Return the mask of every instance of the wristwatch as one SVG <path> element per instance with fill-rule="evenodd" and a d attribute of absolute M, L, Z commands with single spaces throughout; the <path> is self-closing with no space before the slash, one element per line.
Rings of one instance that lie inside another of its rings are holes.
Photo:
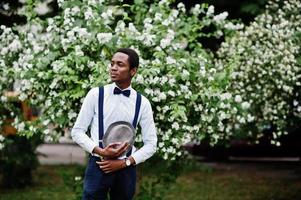
<path fill-rule="evenodd" d="M 125 158 L 125 163 L 128 168 L 131 164 L 131 161 L 129 159 Z"/>

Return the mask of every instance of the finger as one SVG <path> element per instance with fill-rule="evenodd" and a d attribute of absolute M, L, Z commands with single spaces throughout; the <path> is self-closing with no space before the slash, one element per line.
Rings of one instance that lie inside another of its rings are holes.
<path fill-rule="evenodd" d="M 100 166 L 98 167 L 104 171 L 106 171 L 112 168 L 108 165 L 106 166 Z"/>
<path fill-rule="evenodd" d="M 121 150 L 121 153 L 123 153 L 127 150 L 129 150 L 127 149 L 131 146 L 128 144 Z"/>
<path fill-rule="evenodd" d="M 117 153 L 122 153 L 129 147 L 128 143 L 124 143 L 124 144 L 121 148 L 117 149 Z"/>
<path fill-rule="evenodd" d="M 111 143 L 106 147 L 113 148 L 116 146 L 122 145 L 121 144 L 121 142 L 113 142 L 115 143 Z"/>
<path fill-rule="evenodd" d="M 109 161 L 105 160 L 106 161 L 97 161 L 95 162 L 99 165 L 105 165 L 109 164 Z"/>
<path fill-rule="evenodd" d="M 95 162 L 99 165 L 104 165 L 102 164 L 108 161 L 106 161 L 97 161 Z"/>
<path fill-rule="evenodd" d="M 120 145 L 117 149 L 118 150 L 124 148 L 127 144 L 127 142 L 124 142 L 121 144 Z"/>
<path fill-rule="evenodd" d="M 113 147 L 108 147 L 110 146 L 106 147 L 106 150 L 109 152 L 114 152 L 112 153 L 117 152 L 117 149 Z"/>
<path fill-rule="evenodd" d="M 127 143 L 127 144 L 124 148 L 124 150 L 127 150 L 130 146 L 131 145 Z"/>
<path fill-rule="evenodd" d="M 102 169 L 109 168 L 112 166 L 109 164 L 102 164 L 104 165 L 100 165 L 98 166 Z"/>

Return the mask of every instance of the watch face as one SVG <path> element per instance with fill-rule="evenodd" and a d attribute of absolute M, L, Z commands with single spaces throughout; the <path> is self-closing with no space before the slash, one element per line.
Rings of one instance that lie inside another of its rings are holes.
<path fill-rule="evenodd" d="M 131 164 L 130 160 L 126 160 L 126 165 L 128 166 L 132 165 Z"/>

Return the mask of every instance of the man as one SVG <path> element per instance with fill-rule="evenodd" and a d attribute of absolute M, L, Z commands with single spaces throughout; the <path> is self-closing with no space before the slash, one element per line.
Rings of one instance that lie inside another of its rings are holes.
<path fill-rule="evenodd" d="M 111 200 L 125 200 L 132 199 L 135 193 L 136 177 L 136 171 L 135 166 L 149 158 L 155 153 L 157 141 L 155 126 L 150 102 L 143 96 L 136 92 L 131 86 L 132 77 L 136 74 L 139 63 L 139 58 L 137 54 L 133 49 L 126 48 L 116 50 L 111 61 L 110 72 L 110 76 L 113 83 L 99 88 L 94 88 L 90 90 L 85 98 L 71 133 L 73 140 L 90 153 L 89 162 L 85 173 L 83 199 L 86 200 L 94 199 L 101 200 L 106 199 L 108 192 Z M 124 156 L 125 152 L 129 147 L 128 143 L 119 144 L 115 143 L 111 144 L 104 148 L 101 142 L 103 135 L 111 124 L 120 121 L 130 122 L 135 127 L 139 121 L 141 128 L 143 141 L 144 145 L 137 151 L 133 145 L 131 151 Z M 91 138 L 86 133 L 87 129 L 91 124 Z"/>

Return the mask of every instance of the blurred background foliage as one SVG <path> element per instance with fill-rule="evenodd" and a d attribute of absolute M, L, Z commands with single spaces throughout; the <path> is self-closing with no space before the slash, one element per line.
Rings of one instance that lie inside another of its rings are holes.
<path fill-rule="evenodd" d="M 181 0 L 177 0 L 170 6 L 176 7 L 177 4 L 181 2 L 186 6 L 187 10 L 191 8 L 196 4 L 206 3 L 215 7 L 216 13 L 220 13 L 226 11 L 229 13 L 228 19 L 236 19 L 241 21 L 247 25 L 259 14 L 263 13 L 268 0 L 251 0 L 253 1 L 245 0 L 230 0 L 232 1 L 224 0 L 193 0 L 185 1 Z M 0 25 L 2 24 L 10 27 L 14 24 L 22 24 L 26 23 L 26 17 L 18 14 L 18 9 L 22 8 L 26 0 L 4 0 L 0 2 Z M 45 8 L 45 5 L 49 9 L 47 13 L 44 13 L 38 16 L 43 19 L 57 15 L 61 11 L 58 6 L 57 0 L 40 0 L 43 4 Z M 223 40 L 223 38 L 217 39 L 213 37 L 201 40 L 202 44 L 206 47 L 210 49 L 215 51 L 219 48 L 220 44 Z M 139 0 L 124 0 L 123 2 L 126 4 L 132 4 L 135 2 L 139 2 Z M 143 3 L 150 4 L 153 2 L 152 0 L 147 0 Z"/>

